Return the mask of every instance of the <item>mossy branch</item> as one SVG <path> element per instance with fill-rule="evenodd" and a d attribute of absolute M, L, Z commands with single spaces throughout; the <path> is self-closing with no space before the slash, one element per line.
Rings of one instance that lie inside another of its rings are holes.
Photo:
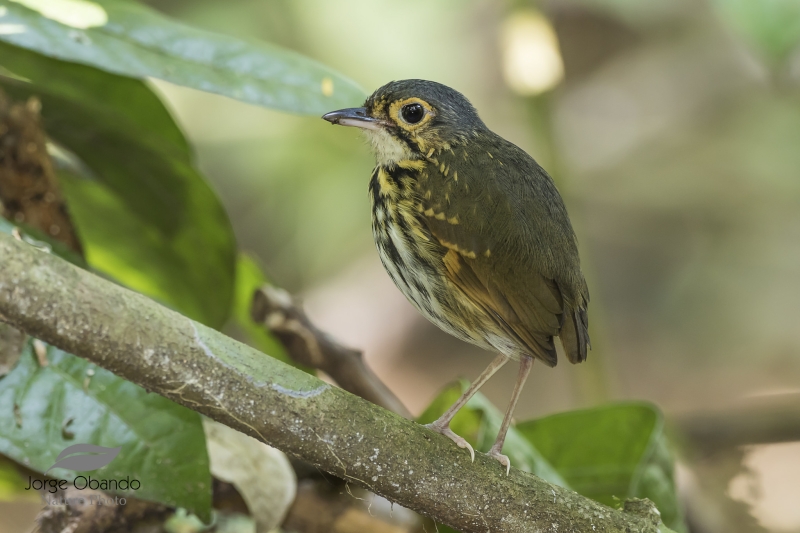
<path fill-rule="evenodd" d="M 619 533 L 658 531 L 658 513 L 648 501 L 627 512 L 615 510 L 513 468 L 507 477 L 499 463 L 479 453 L 474 462 L 448 439 L 384 409 L 282 363 L 143 297 L 4 234 L 0 234 L 0 318 L 29 334 L 93 362 L 141 386 L 359 485 L 402 505 L 465 532 L 508 532 L 539 531 Z"/>

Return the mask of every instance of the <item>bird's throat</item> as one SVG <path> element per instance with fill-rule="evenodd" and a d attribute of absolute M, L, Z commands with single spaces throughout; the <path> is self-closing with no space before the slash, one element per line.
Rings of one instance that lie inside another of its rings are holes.
<path fill-rule="evenodd" d="M 411 149 L 407 143 L 393 135 L 385 129 L 379 129 L 375 130 L 363 130 L 370 142 L 375 155 L 377 164 L 384 167 L 393 167 L 400 161 L 412 159 L 414 155 Z"/>

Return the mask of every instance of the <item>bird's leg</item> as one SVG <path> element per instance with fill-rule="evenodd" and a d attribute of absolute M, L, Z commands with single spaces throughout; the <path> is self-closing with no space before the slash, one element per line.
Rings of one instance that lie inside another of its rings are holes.
<path fill-rule="evenodd" d="M 499 354 L 453 405 L 438 419 L 432 423 L 426 425 L 425 427 L 442 434 L 448 437 L 456 443 L 460 448 L 467 448 L 470 453 L 472 461 L 474 461 L 474 451 L 471 445 L 463 438 L 454 433 L 449 426 L 453 418 L 456 414 L 492 375 L 498 371 L 509 359 L 506 355 Z"/>
<path fill-rule="evenodd" d="M 503 420 L 495 442 L 487 455 L 496 459 L 507 469 L 507 476 L 510 470 L 510 461 L 508 457 L 501 454 L 507 432 L 509 428 L 514 410 L 525 382 L 529 374 L 533 364 L 533 357 L 527 355 L 523 355 L 520 360 L 518 377 L 512 393 L 511 399 Z"/>

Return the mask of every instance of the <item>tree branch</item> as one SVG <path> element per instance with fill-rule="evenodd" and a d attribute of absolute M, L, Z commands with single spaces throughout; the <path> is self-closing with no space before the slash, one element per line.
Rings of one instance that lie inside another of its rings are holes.
<path fill-rule="evenodd" d="M 559 531 L 564 532 L 658 532 L 658 514 L 653 504 L 630 506 L 631 513 L 615 510 L 513 468 L 507 477 L 498 463 L 480 453 L 473 464 L 466 453 L 447 439 L 395 414 L 289 366 L 161 306 L 143 296 L 109 282 L 4 234 L 0 234 L 0 316 L 27 333 L 89 360 L 129 380 L 351 482 L 357 483 L 384 497 L 465 532 Z"/>
<path fill-rule="evenodd" d="M 789 393 L 749 400 L 747 404 L 727 409 L 723 411 L 696 413 L 679 417 L 675 423 L 684 438 L 691 440 L 694 446 L 704 451 L 708 452 L 750 444 L 789 442 L 800 440 L 800 393 Z"/>

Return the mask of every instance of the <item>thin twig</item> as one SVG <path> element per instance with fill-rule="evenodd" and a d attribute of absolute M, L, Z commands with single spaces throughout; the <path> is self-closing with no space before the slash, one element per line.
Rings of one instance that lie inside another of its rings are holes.
<path fill-rule="evenodd" d="M 761 398 L 750 399 L 746 404 L 714 412 L 703 412 L 675 417 L 674 423 L 681 431 L 682 437 L 689 439 L 696 448 L 708 452 L 745 445 L 796 441 L 800 439 L 800 393 L 787 393 Z"/>
<path fill-rule="evenodd" d="M 400 401 L 386 386 L 365 364 L 361 352 L 341 344 L 328 334 L 318 329 L 308 318 L 302 308 L 298 305 L 287 291 L 273 286 L 266 285 L 254 292 L 252 303 L 251 315 L 254 321 L 263 325 L 281 341 L 294 361 L 323 371 L 345 390 L 392 411 L 406 418 L 411 418 L 411 414 Z"/>

